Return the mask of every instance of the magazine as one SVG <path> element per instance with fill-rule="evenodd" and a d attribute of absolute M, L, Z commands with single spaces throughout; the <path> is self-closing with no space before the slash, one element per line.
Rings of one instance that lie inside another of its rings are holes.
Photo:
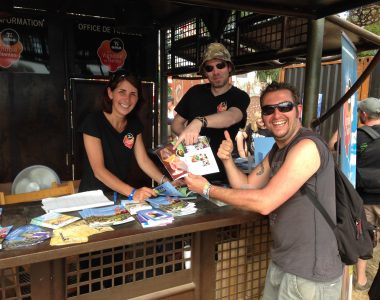
<path fill-rule="evenodd" d="M 5 249 L 10 249 L 39 244 L 40 243 L 51 237 L 51 232 L 48 230 L 36 225 L 31 224 L 25 225 L 13 230 L 9 233 L 5 239 L 3 244 Z"/>
<path fill-rule="evenodd" d="M 62 227 L 80 219 L 79 217 L 72 216 L 55 212 L 50 212 L 43 215 L 33 218 L 30 223 L 36 225 L 53 229 L 56 229 Z"/>
<path fill-rule="evenodd" d="M 173 180 L 184 177 L 189 172 L 190 172 L 196 175 L 204 175 L 219 172 L 219 170 L 208 140 L 206 136 L 200 136 L 195 144 L 186 146 L 182 143 L 174 150 L 174 141 L 166 145 L 155 150 L 155 152 L 169 173 Z"/>
<path fill-rule="evenodd" d="M 10 226 L 2 227 L 0 225 L 0 249 L 2 249 L 2 244 L 4 240 L 9 233 L 13 226 L 11 224 Z"/>
<path fill-rule="evenodd" d="M 124 206 L 120 205 L 115 205 L 111 206 L 96 208 L 91 208 L 85 209 L 79 212 L 82 218 L 92 227 L 106 226 L 123 224 L 134 220 L 134 219 Z"/>

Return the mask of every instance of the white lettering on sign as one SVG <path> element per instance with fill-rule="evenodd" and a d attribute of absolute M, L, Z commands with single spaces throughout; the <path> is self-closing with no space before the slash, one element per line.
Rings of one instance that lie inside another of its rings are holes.
<path fill-rule="evenodd" d="M 79 23 L 78 25 L 78 29 L 82 31 L 86 31 L 99 32 L 103 32 L 101 31 L 101 27 L 100 25 L 90 24 Z"/>
<path fill-rule="evenodd" d="M 0 23 L 5 24 L 20 25 L 24 26 L 37 27 L 44 27 L 45 20 L 44 19 L 40 20 L 32 19 L 17 17 L 11 17 L 9 18 L 0 18 Z"/>

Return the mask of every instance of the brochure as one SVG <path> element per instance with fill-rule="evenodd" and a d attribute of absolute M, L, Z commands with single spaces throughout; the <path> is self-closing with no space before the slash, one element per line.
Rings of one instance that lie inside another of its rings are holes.
<path fill-rule="evenodd" d="M 134 219 L 124 206 L 120 205 L 115 205 L 111 206 L 96 208 L 91 208 L 85 209 L 79 212 L 82 218 L 92 227 L 106 226 L 123 224 L 134 220 Z"/>
<path fill-rule="evenodd" d="M 48 230 L 36 225 L 30 224 L 29 225 L 25 225 L 11 231 L 7 236 L 3 244 L 5 249 L 10 249 L 39 244 L 40 243 L 51 237 L 51 232 Z"/>
<path fill-rule="evenodd" d="M 121 203 L 121 205 L 125 207 L 131 215 L 135 215 L 137 212 L 141 210 L 152 209 L 152 206 L 147 203 L 129 203 L 126 201 L 122 200 Z"/>
<path fill-rule="evenodd" d="M 11 224 L 10 226 L 2 227 L 0 225 L 0 249 L 2 249 L 2 244 L 4 240 L 11 230 L 13 226 Z"/>
<path fill-rule="evenodd" d="M 174 219 L 172 215 L 161 210 L 157 209 L 149 209 L 147 210 L 142 210 L 137 212 L 137 220 L 139 221 L 143 228 L 158 226 L 164 226 L 171 223 Z"/>
<path fill-rule="evenodd" d="M 169 213 L 174 216 L 182 216 L 196 213 L 197 209 L 194 202 L 189 202 L 173 197 L 166 197 L 166 201 L 162 201 L 159 205 L 158 203 L 158 208 L 164 211 Z"/>
<path fill-rule="evenodd" d="M 56 229 L 62 227 L 80 219 L 79 217 L 72 216 L 55 212 L 49 212 L 49 213 L 33 218 L 30 223 L 36 225 L 53 229 Z"/>
<path fill-rule="evenodd" d="M 206 136 L 199 136 L 196 144 L 184 146 L 186 145 L 181 144 L 174 150 L 174 141 L 166 145 L 155 150 L 155 152 L 169 173 L 173 180 L 184 177 L 189 172 L 190 172 L 196 175 L 204 175 L 219 172 L 219 170 L 208 140 Z"/>

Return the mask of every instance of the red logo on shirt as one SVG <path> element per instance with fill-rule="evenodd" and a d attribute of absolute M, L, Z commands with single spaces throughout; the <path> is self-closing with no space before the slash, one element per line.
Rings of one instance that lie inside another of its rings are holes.
<path fill-rule="evenodd" d="M 123 141 L 124 144 L 127 148 L 132 149 L 132 146 L 133 148 L 135 138 L 134 138 L 133 134 L 129 133 L 127 134 L 126 134 L 123 140 Z"/>
<path fill-rule="evenodd" d="M 222 112 L 227 110 L 227 103 L 225 102 L 221 102 L 217 107 L 217 112 L 219 112 L 217 113 Z"/>

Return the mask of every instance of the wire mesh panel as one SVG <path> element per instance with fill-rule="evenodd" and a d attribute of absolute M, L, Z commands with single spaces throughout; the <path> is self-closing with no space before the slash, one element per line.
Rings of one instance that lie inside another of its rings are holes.
<path fill-rule="evenodd" d="M 308 19 L 296 18 L 287 18 L 286 30 L 285 33 L 286 37 L 285 42 L 285 47 L 292 47 L 305 44 L 307 43 Z"/>
<path fill-rule="evenodd" d="M 217 260 L 215 300 L 248 300 L 259 299 L 263 289 L 265 281 L 266 272 L 269 262 L 269 250 L 271 242 L 268 219 L 264 218 L 257 222 L 221 228 L 218 234 L 217 239 L 216 256 Z"/>
<path fill-rule="evenodd" d="M 27 266 L 16 267 L 3 269 L 0 270 L 0 300 L 22 300 L 31 299 L 31 280 L 29 272 L 27 270 L 30 268 Z"/>
<path fill-rule="evenodd" d="M 192 234 L 186 234 L 177 236 L 113 248 L 103 250 L 70 257 L 66 259 L 66 292 L 67 298 L 73 297 L 98 291 L 105 289 L 153 278 L 191 268 L 191 256 Z"/>

